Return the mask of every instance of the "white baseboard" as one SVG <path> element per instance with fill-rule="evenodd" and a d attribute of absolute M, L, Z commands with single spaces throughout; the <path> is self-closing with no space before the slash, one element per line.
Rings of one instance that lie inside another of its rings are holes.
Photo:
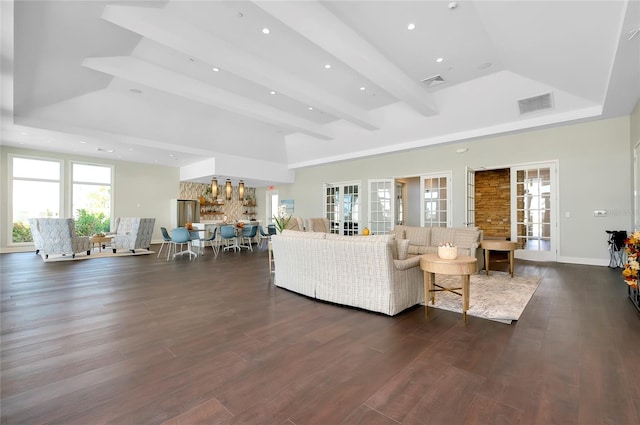
<path fill-rule="evenodd" d="M 561 263 L 576 264 L 587 265 L 604 266 L 608 266 L 611 260 L 607 259 L 593 258 L 573 257 L 568 257 L 558 256 L 557 262 Z"/>

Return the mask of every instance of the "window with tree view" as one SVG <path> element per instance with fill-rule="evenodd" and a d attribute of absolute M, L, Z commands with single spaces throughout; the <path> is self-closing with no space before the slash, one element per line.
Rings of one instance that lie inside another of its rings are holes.
<path fill-rule="evenodd" d="M 76 221 L 76 233 L 80 235 L 88 236 L 98 233 L 110 231 L 111 188 L 112 168 L 109 166 L 102 166 L 77 163 L 73 163 L 72 166 L 73 185 L 72 190 L 72 205 L 73 217 Z"/>
<path fill-rule="evenodd" d="M 60 217 L 61 203 L 61 177 L 62 165 L 60 161 L 13 157 L 11 162 L 12 170 L 12 243 L 32 242 L 32 236 L 30 230 L 28 219 L 44 217 Z"/>

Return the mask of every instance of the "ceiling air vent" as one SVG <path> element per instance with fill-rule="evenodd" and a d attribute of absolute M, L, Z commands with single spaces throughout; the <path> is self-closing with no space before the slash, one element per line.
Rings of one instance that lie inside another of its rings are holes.
<path fill-rule="evenodd" d="M 541 95 L 524 99 L 518 101 L 519 110 L 521 115 L 524 114 L 553 108 L 553 99 L 551 93 Z"/>
<path fill-rule="evenodd" d="M 438 74 L 438 75 L 433 76 L 422 80 L 422 82 L 427 85 L 426 86 L 430 88 L 439 85 L 443 84 L 446 82 L 442 76 Z"/>

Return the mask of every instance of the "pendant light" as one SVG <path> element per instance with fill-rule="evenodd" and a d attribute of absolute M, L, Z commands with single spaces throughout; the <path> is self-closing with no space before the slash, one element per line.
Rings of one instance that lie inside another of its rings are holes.
<path fill-rule="evenodd" d="M 245 188 L 244 182 L 241 180 L 240 180 L 238 188 L 239 196 L 239 200 L 242 201 L 244 200 L 244 196 Z"/>
<path fill-rule="evenodd" d="M 211 195 L 214 200 L 217 199 L 218 191 L 218 183 L 216 178 L 213 178 L 211 182 Z"/>
<path fill-rule="evenodd" d="M 230 180 L 228 178 L 226 181 L 225 188 L 226 196 L 226 200 L 231 200 L 232 196 L 232 185 Z"/>

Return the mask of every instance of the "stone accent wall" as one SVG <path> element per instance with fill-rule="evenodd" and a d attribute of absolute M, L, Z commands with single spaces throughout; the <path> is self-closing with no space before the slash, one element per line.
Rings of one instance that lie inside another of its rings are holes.
<path fill-rule="evenodd" d="M 484 237 L 493 237 L 510 238 L 510 169 L 501 169 L 499 170 L 476 171 L 475 176 L 475 203 L 476 207 L 475 216 L 476 225 L 482 229 Z"/>
<path fill-rule="evenodd" d="M 245 187 L 245 201 L 239 201 L 238 189 L 237 185 L 233 186 L 232 195 L 232 199 L 227 202 L 224 192 L 224 181 L 219 181 L 220 189 L 221 193 L 218 194 L 218 198 L 224 202 L 224 206 L 220 208 L 225 213 L 214 219 L 221 221 L 225 215 L 230 223 L 241 220 L 255 219 L 256 215 L 255 210 L 255 206 L 250 207 L 246 205 L 251 203 L 247 200 L 253 200 L 253 204 L 255 205 L 255 188 L 251 187 Z M 187 182 L 180 182 L 180 186 L 179 190 L 178 199 L 184 199 L 199 200 L 199 196 L 203 196 L 210 184 Z M 205 197 L 207 202 L 214 201 L 209 197 Z"/>

